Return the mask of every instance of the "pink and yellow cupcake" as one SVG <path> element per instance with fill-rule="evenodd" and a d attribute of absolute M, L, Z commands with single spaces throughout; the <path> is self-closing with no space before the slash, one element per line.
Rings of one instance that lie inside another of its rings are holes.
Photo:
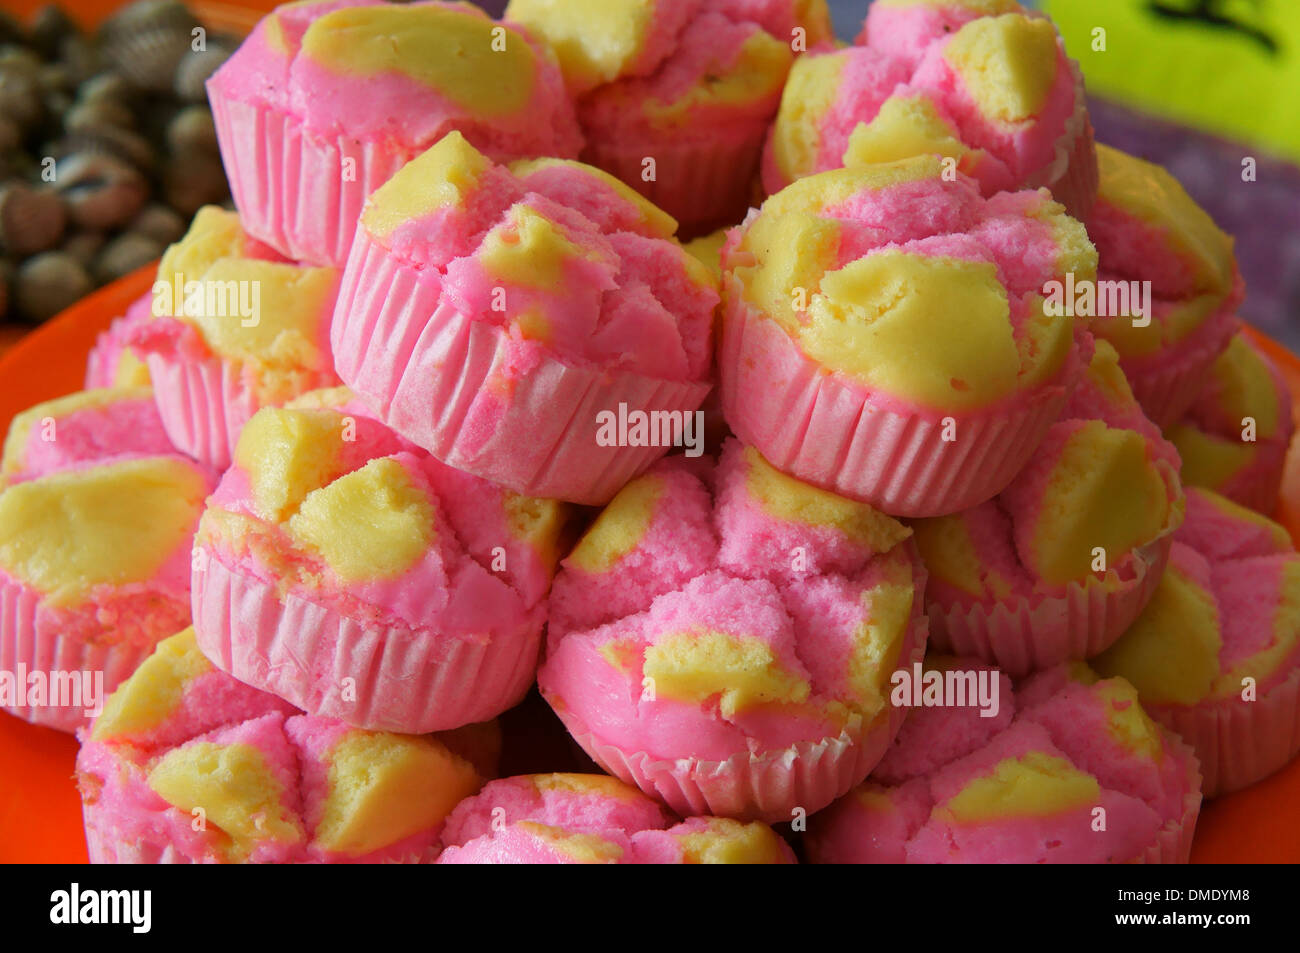
<path fill-rule="evenodd" d="M 803 176 L 839 167 L 893 161 L 924 154 L 942 155 L 950 166 L 975 180 L 984 195 L 1045 186 L 1074 216 L 1085 216 L 1097 191 L 1097 162 L 1081 73 L 1049 20 L 1027 11 L 1014 0 L 877 0 L 869 10 L 858 46 L 801 58 L 793 66 L 763 158 L 763 182 L 770 195 Z"/>
<path fill-rule="evenodd" d="M 129 341 L 135 351 L 144 355 L 167 433 L 180 450 L 220 471 L 230 464 L 230 453 L 245 422 L 262 406 L 277 405 L 307 391 L 337 384 L 329 344 L 329 327 L 338 287 L 338 272 L 331 268 L 302 267 L 285 261 L 245 233 L 236 214 L 210 205 L 199 210 L 187 234 L 164 253 L 151 295 L 152 320 L 133 320 Z"/>
<path fill-rule="evenodd" d="M 339 267 L 345 262 L 364 199 L 406 163 L 454 129 L 498 161 L 546 155 L 576 157 L 582 138 L 553 55 L 522 30 L 495 21 L 466 3 L 392 4 L 375 0 L 329 0 L 283 5 L 267 16 L 207 83 L 219 144 L 234 199 L 249 232 L 294 260 Z"/>
<path fill-rule="evenodd" d="M 599 517 L 563 563 L 554 588 L 546 658 L 538 674 L 541 692 L 582 748 L 602 767 L 668 804 L 681 815 L 714 815 L 777 822 L 818 810 L 866 777 L 898 729 L 903 712 L 888 705 L 888 682 L 894 669 L 920 659 L 927 636 L 921 597 L 925 577 L 901 524 L 871 508 L 794 480 L 771 467 L 755 450 L 729 440 L 717 465 L 673 456 L 626 486 Z"/>
<path fill-rule="evenodd" d="M 166 438 L 148 388 L 86 391 L 33 407 L 13 419 L 0 469 L 0 670 L 9 677 L 1 707 L 25 720 L 72 732 L 99 709 L 107 693 L 127 677 L 160 639 L 189 623 L 190 615 L 190 564 L 193 535 L 213 478 L 206 470 L 177 453 Z"/>
<path fill-rule="evenodd" d="M 914 711 L 871 779 L 810 820 L 804 841 L 810 861 L 821 863 L 1186 863 L 1201 802 L 1200 777 L 1195 755 L 1176 736 L 1153 721 L 1143 710 L 1132 685 L 1120 678 L 1102 679 L 1081 663 L 1044 672 L 1012 689 L 1006 676 L 968 660 L 939 656 L 928 661 L 925 678 L 991 678 L 1000 684 L 997 716 L 986 718 L 973 706 L 926 707 Z"/>
<path fill-rule="evenodd" d="M 1114 642 L 1141 612 L 1157 586 L 1184 509 L 1177 454 L 1143 415 L 1129 389 L 1113 349 L 1102 340 L 1062 419 L 1053 425 L 1031 460 L 998 497 L 963 512 L 913 523 L 917 544 L 930 576 L 926 597 L 933 644 L 942 651 L 981 658 L 1016 676 L 1096 655 Z"/>
<path fill-rule="evenodd" d="M 198 648 L 192 629 L 187 629 L 161 642 L 152 656 L 111 697 L 85 739 L 76 764 L 91 863 L 429 863 L 435 859 L 445 817 L 458 802 L 477 791 L 483 779 L 472 765 L 435 736 L 406 736 L 356 729 L 336 720 L 302 715 L 281 699 L 240 682 L 213 667 Z"/>
<path fill-rule="evenodd" d="M 1300 752 L 1300 557 L 1283 527 L 1208 490 L 1187 489 L 1187 519 L 1175 537 L 1169 565 L 1148 607 L 1119 641 L 1092 662 L 1100 673 L 1123 676 L 1135 685 L 1150 715 L 1178 733 L 1195 749 L 1205 776 L 1204 788 L 1207 798 L 1237 790 L 1274 773 Z"/>
<path fill-rule="evenodd" d="M 1194 402 L 1213 366 L 1239 328 L 1236 312 L 1245 292 L 1233 251 L 1233 242 L 1165 169 L 1103 145 L 1097 150 L 1101 181 L 1096 204 L 1085 223 L 1099 255 L 1097 300 L 1091 326 L 1094 334 L 1111 342 L 1119 353 L 1123 369 L 1148 417 L 1161 428 L 1174 425 Z M 1104 296 L 1108 313 L 1101 314 Z"/>
<path fill-rule="evenodd" d="M 249 421 L 236 447 L 233 464 L 214 493 L 200 523 L 194 572 L 194 618 L 199 644 L 215 664 L 241 680 L 284 698 L 311 714 L 337 718 L 359 727 L 413 733 L 450 729 L 491 718 L 520 701 L 533 681 L 564 507 L 554 502 L 525 498 L 440 464 L 393 433 L 354 403 L 331 409 L 264 408 Z"/>
<path fill-rule="evenodd" d="M 529 495 L 599 505 L 672 446 L 710 390 L 716 284 L 708 270 L 672 239 L 675 221 L 616 179 L 592 167 L 562 160 L 537 160 L 501 168 L 454 132 L 397 173 L 366 205 L 344 276 L 331 332 L 339 377 L 375 407 L 390 426 L 446 463 Z"/>
<path fill-rule="evenodd" d="M 587 142 L 582 158 L 616 176 L 677 218 L 685 233 L 694 235 L 741 219 L 748 206 L 765 136 L 777 109 L 790 66 L 801 51 L 829 48 L 835 39 L 824 0 L 536 0 L 510 0 L 506 20 L 522 23 L 554 47 Z"/>
<path fill-rule="evenodd" d="M 718 360 L 724 413 L 737 436 L 791 475 L 901 516 L 932 516 L 959 511 L 992 498 L 1020 471 L 1061 411 L 1084 367 L 1085 325 L 1046 307 L 1043 286 L 1069 273 L 1093 275 L 1097 256 L 1082 227 L 1042 190 L 981 197 L 973 180 L 959 174 L 949 181 L 938 156 L 924 156 L 894 163 L 836 170 L 802 179 L 770 198 L 745 224 L 731 231 L 723 251 L 723 335 Z"/>
<path fill-rule="evenodd" d="M 143 357 L 130 344 L 137 328 L 152 319 L 152 293 L 146 293 L 129 306 L 124 315 L 113 320 L 108 329 L 99 334 L 88 356 L 84 388 L 90 390 L 118 387 L 151 386 L 148 368 Z"/>
<path fill-rule="evenodd" d="M 1181 421 L 1166 432 L 1182 459 L 1181 476 L 1185 484 L 1207 488 L 1268 516 L 1276 509 L 1286 456 L 1294 431 L 1291 393 L 1279 370 L 1245 334 L 1238 334 L 1210 369 L 1209 379 Z"/>
<path fill-rule="evenodd" d="M 769 826 L 758 822 L 744 823 L 726 818 L 700 817 L 677 823 L 657 802 L 617 779 L 599 775 L 541 774 L 515 777 L 489 782 L 478 794 L 463 801 L 449 816 L 443 832 L 444 850 L 437 862 L 447 864 L 583 864 L 614 863 L 650 864 L 794 864 L 793 852 Z"/>

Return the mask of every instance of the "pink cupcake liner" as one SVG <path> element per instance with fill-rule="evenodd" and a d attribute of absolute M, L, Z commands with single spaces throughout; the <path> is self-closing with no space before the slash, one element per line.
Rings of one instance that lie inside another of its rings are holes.
<path fill-rule="evenodd" d="M 1056 143 L 1056 155 L 1054 161 L 1046 168 L 1028 177 L 1024 184 L 1026 188 L 1047 187 L 1057 201 L 1064 205 L 1071 216 L 1081 221 L 1091 212 L 1099 187 L 1099 174 L 1093 130 L 1086 104 L 1086 91 L 1082 72 L 1075 61 L 1069 60 L 1069 66 L 1075 82 L 1075 111 L 1067 122 L 1066 129 Z"/>
<path fill-rule="evenodd" d="M 1190 857 L 1191 849 L 1200 808 L 1203 800 L 1202 787 L 1203 780 L 1195 752 L 1177 736 L 1165 731 L 1163 740 L 1167 748 L 1171 749 L 1175 755 L 1186 759 L 1190 769 L 1192 783 L 1183 800 L 1183 810 L 1179 817 L 1169 819 L 1157 834 L 1156 841 L 1137 857 L 1134 862 L 1148 864 L 1188 864 Z"/>
<path fill-rule="evenodd" d="M 1127 377 L 1134 395 L 1149 419 L 1158 427 L 1163 430 L 1178 422 L 1195 401 L 1205 384 L 1209 370 L 1239 329 L 1239 323 L 1232 311 L 1225 309 L 1210 318 L 1187 339 L 1151 357 L 1138 360 L 1121 360 L 1120 364 Z"/>
<path fill-rule="evenodd" d="M 42 596 L 32 588 L 0 576 L 0 670 L 17 674 L 20 664 L 28 672 L 103 672 L 103 697 L 99 699 L 101 705 L 113 690 L 133 673 L 155 646 L 126 643 L 99 643 L 64 634 L 58 626 L 46 626 L 44 632 L 37 629 L 37 613 Z M 86 706 L 63 707 L 47 706 L 5 706 L 4 710 L 31 723 L 71 733 L 88 724 L 90 720 L 85 713 Z"/>
<path fill-rule="evenodd" d="M 261 405 L 255 394 L 243 381 L 237 365 L 211 357 L 180 357 L 149 352 L 146 358 L 154 388 L 158 410 L 168 437 L 179 450 L 221 472 L 229 467 L 234 446 L 243 427 Z"/>
<path fill-rule="evenodd" d="M 901 728 L 908 708 L 890 706 L 870 723 L 853 723 L 837 737 L 816 742 L 801 742 L 786 748 L 757 755 L 744 751 L 720 762 L 695 758 L 657 759 L 643 752 L 630 752 L 597 740 L 571 709 L 555 711 L 582 749 L 603 769 L 662 801 L 681 816 L 711 815 L 776 823 L 790 821 L 795 807 L 810 815 L 825 807 L 862 782 L 881 759 Z M 911 625 L 903 668 L 923 660 L 927 630 L 923 619 Z"/>
<path fill-rule="evenodd" d="M 1300 753 L 1300 667 L 1252 702 L 1243 702 L 1237 694 L 1229 699 L 1188 706 L 1143 704 L 1150 715 L 1177 733 L 1195 750 L 1204 777 L 1203 790 L 1205 797 L 1211 798 L 1244 788 L 1276 772 Z"/>
<path fill-rule="evenodd" d="M 795 342 L 777 325 L 744 302 L 740 284 L 730 275 L 726 280 L 726 314 L 718 363 L 724 413 L 736 436 L 757 448 L 774 466 L 808 482 L 873 505 L 890 515 L 909 517 L 939 516 L 963 510 L 988 500 L 1004 489 L 1021 469 L 1060 414 L 1073 387 L 1073 381 L 1040 388 L 1013 410 L 1002 408 L 956 416 L 956 441 L 944 441 L 944 417 L 900 412 L 802 354 Z M 1077 356 L 1067 359 L 1077 367 Z"/>
<path fill-rule="evenodd" d="M 1134 551 L 1121 565 L 1108 570 L 1103 581 L 1093 577 L 1066 585 L 1064 593 L 1037 593 L 1008 601 L 945 606 L 928 600 L 926 610 L 931 622 L 931 645 L 947 654 L 978 657 L 1016 678 L 1069 661 L 1087 659 L 1107 649 L 1129 627 L 1149 601 L 1165 570 L 1173 535 L 1167 535 Z"/>
<path fill-rule="evenodd" d="M 614 175 L 678 220 L 682 234 L 687 237 L 741 221 L 752 202 L 766 130 L 766 126 L 760 126 L 734 143 L 708 138 L 702 141 L 665 140 L 630 149 L 618 136 L 593 137 L 588 143 L 583 160 Z M 655 181 L 643 181 L 643 161 L 651 156 L 655 161 Z"/>
<path fill-rule="evenodd" d="M 420 151 L 399 147 L 392 143 L 361 140 L 343 136 L 319 136 L 304 131 L 299 119 L 268 107 L 235 101 L 211 90 L 210 99 L 221 154 L 236 207 L 246 232 L 292 259 L 318 265 L 341 266 L 346 260 L 365 199 Z"/>
<path fill-rule="evenodd" d="M 448 638 L 354 618 L 291 593 L 280 597 L 275 584 L 231 570 L 207 548 L 206 568 L 195 572 L 192 585 L 194 626 L 200 648 L 215 665 L 247 684 L 271 692 L 309 713 L 333 717 L 365 729 L 417 734 L 455 728 L 496 717 L 522 699 L 534 681 L 542 626 L 526 617 L 509 637 Z M 345 679 L 351 679 L 356 700 L 344 699 Z"/>
<path fill-rule="evenodd" d="M 510 363 L 510 340 L 500 328 L 473 319 L 442 301 L 439 285 L 397 260 L 360 229 L 344 274 L 331 331 L 337 373 L 351 388 L 371 399 L 388 425 L 447 464 L 528 495 L 594 505 L 605 504 L 622 486 L 668 451 L 669 447 L 601 447 L 596 443 L 598 413 L 626 403 L 628 410 L 692 412 L 702 404 L 711 386 L 709 382 L 660 380 L 631 372 L 569 365 L 548 354 L 525 377 L 513 380 L 508 398 L 499 397 L 499 380 Z"/>

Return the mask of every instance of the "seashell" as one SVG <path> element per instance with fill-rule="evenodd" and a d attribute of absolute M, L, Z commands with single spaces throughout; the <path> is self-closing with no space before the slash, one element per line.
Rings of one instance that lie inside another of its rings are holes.
<path fill-rule="evenodd" d="M 177 67 L 173 85 L 174 92 L 182 101 L 199 103 L 207 101 L 206 81 L 229 57 L 238 45 L 238 41 L 224 37 L 211 37 L 207 38 L 206 49 L 201 51 L 190 50 L 181 60 Z"/>
<path fill-rule="evenodd" d="M 106 230 L 118 227 L 133 218 L 148 199 L 150 190 L 148 181 L 130 164 L 111 155 L 82 152 L 74 152 L 56 161 L 54 187 L 64 201 L 71 220 L 80 227 Z"/>
<path fill-rule="evenodd" d="M 93 75 L 82 82 L 77 89 L 77 100 L 82 103 L 88 103 L 106 100 L 123 103 L 129 103 L 133 96 L 132 86 L 119 74 L 111 70 Z"/>
<path fill-rule="evenodd" d="M 31 21 L 28 34 L 28 44 L 47 60 L 52 60 L 58 57 L 61 46 L 65 38 L 79 35 L 79 29 L 58 4 L 49 4 L 41 8 L 34 16 Z"/>
<path fill-rule="evenodd" d="M 166 140 L 171 153 L 181 153 L 204 152 L 215 154 L 217 150 L 217 138 L 212 114 L 206 105 L 192 105 L 181 110 L 169 123 L 166 132 Z"/>
<path fill-rule="evenodd" d="M 190 50 L 194 37 L 192 31 L 200 24 L 184 5 L 174 0 L 139 0 L 120 11 L 104 23 L 99 32 L 100 49 L 107 62 L 121 73 L 137 88 L 157 93 L 170 92 L 177 65 Z"/>
<path fill-rule="evenodd" d="M 131 110 L 123 103 L 105 99 L 95 101 L 76 103 L 63 114 L 63 124 L 66 131 L 73 132 L 88 129 L 92 130 L 102 126 L 130 129 L 135 125 L 135 117 Z"/>
<path fill-rule="evenodd" d="M 100 252 L 92 269 L 95 279 L 100 282 L 108 282 L 123 276 L 160 257 L 167 245 L 151 236 L 136 232 L 127 231 L 108 242 Z"/>
<path fill-rule="evenodd" d="M 24 138 L 22 130 L 8 117 L 0 116 L 0 155 L 21 147 Z"/>
<path fill-rule="evenodd" d="M 7 63 L 0 65 L 0 115 L 8 118 L 23 128 L 29 128 L 40 122 L 44 113 L 44 107 L 38 75 L 29 72 L 19 65 Z"/>
<path fill-rule="evenodd" d="M 167 202 L 182 215 L 191 216 L 201 207 L 208 204 L 219 204 L 229 197 L 229 188 L 221 162 L 218 157 L 204 153 L 173 154 L 165 167 L 163 177 L 163 189 Z"/>
<path fill-rule="evenodd" d="M 10 182 L 0 187 L 0 244 L 9 255 L 20 258 L 52 248 L 59 243 L 66 225 L 67 215 L 59 196 L 48 190 L 33 188 L 22 182 Z"/>
<path fill-rule="evenodd" d="M 146 206 L 130 223 L 128 228 L 132 231 L 149 236 L 167 244 L 177 241 L 184 235 L 187 225 L 185 218 L 168 206 L 157 201 Z"/>
<path fill-rule="evenodd" d="M 70 131 L 45 147 L 45 153 L 59 160 L 73 153 L 85 153 L 110 156 L 127 162 L 144 174 L 151 175 L 156 168 L 157 160 L 154 148 L 147 140 L 133 131 L 105 124 L 86 126 Z"/>
<path fill-rule="evenodd" d="M 92 267 L 100 251 L 106 243 L 107 239 L 103 232 L 92 230 L 83 230 L 66 237 L 61 247 L 63 251 L 73 256 L 88 270 Z"/>
<path fill-rule="evenodd" d="M 93 289 L 94 284 L 87 270 L 72 256 L 62 251 L 46 251 L 25 260 L 17 271 L 14 296 L 16 309 L 20 316 L 31 322 L 44 321 L 74 303 Z"/>

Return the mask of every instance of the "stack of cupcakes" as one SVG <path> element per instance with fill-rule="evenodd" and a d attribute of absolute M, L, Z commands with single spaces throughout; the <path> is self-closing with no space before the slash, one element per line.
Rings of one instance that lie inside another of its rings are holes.
<path fill-rule="evenodd" d="M 1094 144 L 1080 75 L 1050 21 L 1010 0 L 877 0 L 854 47 L 835 48 L 822 0 L 624 0 L 595 4 L 513 0 L 502 23 L 460 3 L 311 0 L 271 12 L 207 84 L 237 212 L 206 208 L 163 259 L 155 288 L 99 339 L 86 369 L 87 392 L 29 410 L 13 423 L 0 472 L 0 647 L 4 666 L 100 668 L 112 695 L 93 724 L 80 709 L 16 703 L 14 713 L 83 733 L 78 771 L 92 860 L 101 862 L 728 863 L 860 862 L 1186 862 L 1202 799 L 1276 772 L 1300 751 L 1300 573 L 1283 530 L 1213 491 L 1265 512 L 1274 507 L 1293 422 L 1286 384 L 1236 328 L 1242 286 L 1230 241 L 1163 170 Z M 536 687 L 586 764 L 547 764 L 495 780 L 502 741 L 495 721 Z M 1104 282 L 1138 288 L 1119 312 L 1073 294 Z"/>

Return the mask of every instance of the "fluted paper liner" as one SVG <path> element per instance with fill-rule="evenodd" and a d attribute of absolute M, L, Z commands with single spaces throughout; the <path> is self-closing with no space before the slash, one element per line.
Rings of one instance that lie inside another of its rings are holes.
<path fill-rule="evenodd" d="M 864 388 L 806 357 L 782 328 L 745 302 L 740 282 L 728 275 L 719 370 L 724 415 L 741 442 L 755 446 L 772 465 L 807 482 L 868 503 L 892 516 L 915 517 L 939 516 L 966 509 L 990 499 L 1007 486 L 1033 453 L 1062 411 L 1076 377 L 1067 369 L 1065 382 L 1041 387 L 1013 407 L 955 415 L 955 440 L 944 441 L 944 416 L 899 412 Z M 1077 356 L 1067 357 L 1067 368 L 1078 368 Z"/>
<path fill-rule="evenodd" d="M 273 693 L 311 714 L 334 717 L 361 728 L 415 734 L 450 729 L 494 718 L 521 700 L 534 681 L 542 627 L 539 609 L 522 617 L 513 632 L 494 637 L 465 635 L 449 636 L 354 618 L 291 593 L 279 596 L 275 584 L 229 568 L 206 547 L 205 568 L 195 571 L 192 586 L 194 625 L 199 646 L 213 664 L 249 685 Z"/>
<path fill-rule="evenodd" d="M 943 652 L 960 656 L 972 656 L 996 666 L 1015 679 L 1072 660 L 1087 659 L 1104 651 L 1120 637 L 1147 605 L 1164 571 L 1173 537 L 1168 534 L 1136 550 L 1105 574 L 1104 580 L 1091 575 L 1082 582 L 1069 582 L 1062 592 L 1017 596 L 963 607 L 927 600 L 926 612 L 930 619 L 932 644 Z"/>
<path fill-rule="evenodd" d="M 361 228 L 345 271 L 330 334 L 337 372 L 345 383 L 372 402 L 388 425 L 447 464 L 527 495 L 593 505 L 606 504 L 618 490 L 672 447 L 602 447 L 597 444 L 598 414 L 625 405 L 629 411 L 695 411 L 703 402 L 711 386 L 710 382 L 661 380 L 629 371 L 573 366 L 547 354 L 526 375 L 502 385 L 502 373 L 509 364 L 509 338 L 501 328 L 473 319 L 443 301 L 439 282 L 396 260 Z"/>
<path fill-rule="evenodd" d="M 18 666 L 23 664 L 27 672 L 103 672 L 103 697 L 99 700 L 101 704 L 120 683 L 129 677 L 154 648 L 153 644 L 94 642 L 65 633 L 58 626 L 47 626 L 46 631 L 38 632 L 36 618 L 42 595 L 30 587 L 0 576 L 0 670 L 17 674 Z M 5 706 L 4 710 L 29 722 L 71 733 L 89 723 L 84 705 L 74 707 L 32 706 Z"/>
<path fill-rule="evenodd" d="M 723 761 L 708 761 L 696 758 L 657 759 L 644 752 L 628 752 L 618 746 L 598 741 L 573 710 L 551 705 L 574 739 L 601 768 L 657 798 L 683 817 L 709 815 L 777 823 L 790 821 L 796 807 L 812 815 L 862 782 L 884 755 L 900 729 L 909 709 L 890 705 L 886 697 L 886 707 L 868 724 L 857 715 L 839 736 L 815 742 L 807 741 L 759 754 L 741 752 Z M 924 619 L 912 622 L 899 666 L 908 668 L 925 657 L 926 633 Z"/>

